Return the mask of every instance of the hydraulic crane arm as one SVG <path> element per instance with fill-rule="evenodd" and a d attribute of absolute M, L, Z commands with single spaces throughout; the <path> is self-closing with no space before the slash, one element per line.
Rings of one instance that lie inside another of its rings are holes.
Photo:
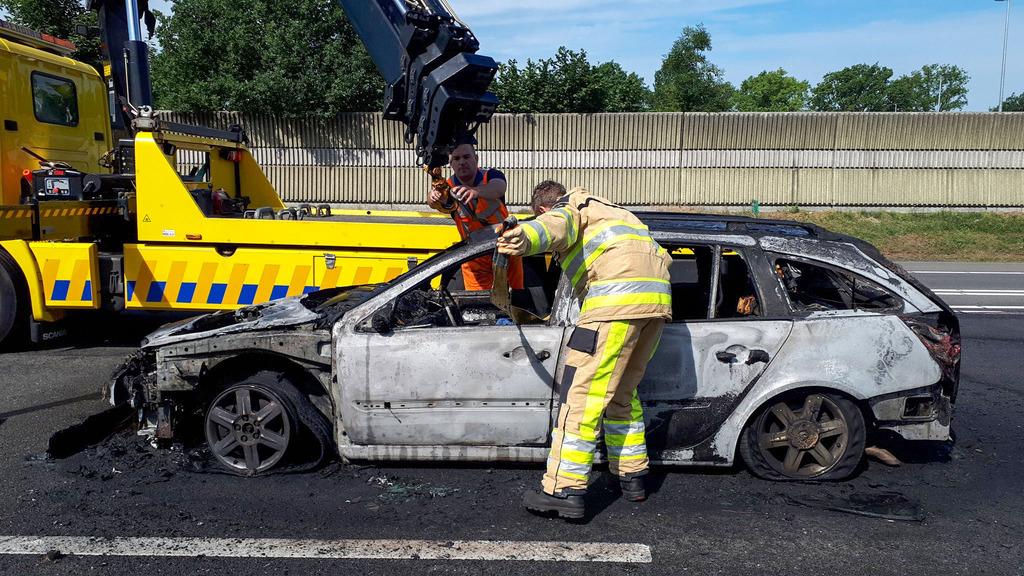
<path fill-rule="evenodd" d="M 386 82 L 384 116 L 406 124 L 406 141 L 416 145 L 420 162 L 432 168 L 446 164 L 448 155 L 458 136 L 475 131 L 479 124 L 489 121 L 499 103 L 496 96 L 487 90 L 498 68 L 493 59 L 477 54 L 479 43 L 471 30 L 459 20 L 445 0 L 339 0 Z"/>
<path fill-rule="evenodd" d="M 445 0 L 337 0 L 348 16 L 386 82 L 384 117 L 404 123 L 407 143 L 415 143 L 420 163 L 432 168 L 446 165 L 450 151 L 459 136 L 474 132 L 480 124 L 489 121 L 498 104 L 497 97 L 487 90 L 498 68 L 494 60 L 477 54 L 479 43 L 471 31 L 455 15 Z M 112 120 L 116 128 L 130 125 L 143 107 L 152 105 L 146 45 L 142 38 L 140 20 L 144 19 L 151 29 L 152 19 L 147 0 L 89 0 L 89 8 L 98 11 L 107 56 L 111 66 Z"/>
<path fill-rule="evenodd" d="M 102 49 L 110 67 L 107 80 L 109 84 L 111 122 L 114 129 L 124 129 L 129 127 L 138 110 L 145 106 L 152 107 L 152 96 L 148 60 L 148 47 L 142 36 L 140 21 L 145 20 L 150 35 L 155 25 L 155 18 L 148 8 L 148 0 L 88 0 L 88 9 L 97 11 L 102 37 Z"/>

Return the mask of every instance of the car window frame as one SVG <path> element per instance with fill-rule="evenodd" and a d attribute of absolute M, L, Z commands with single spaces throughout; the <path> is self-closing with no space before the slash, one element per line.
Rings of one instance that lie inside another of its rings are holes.
<path fill-rule="evenodd" d="M 736 321 L 747 322 L 789 320 L 788 310 L 781 307 L 777 299 L 767 299 L 763 274 L 761 269 L 765 266 L 764 252 L 756 246 L 743 246 L 724 242 L 700 241 L 684 238 L 678 239 L 665 238 L 658 241 L 668 251 L 668 246 L 677 247 L 709 247 L 712 251 L 711 296 L 708 303 L 708 312 L 704 319 L 687 319 L 679 321 L 674 320 L 669 324 L 685 324 L 701 322 L 729 322 Z M 721 258 L 724 251 L 732 251 L 737 253 L 747 266 L 747 274 L 753 286 L 755 295 L 761 308 L 761 314 L 757 316 L 739 317 L 714 317 L 713 311 L 718 311 L 718 289 L 721 279 Z"/>
<path fill-rule="evenodd" d="M 486 250 L 480 253 L 471 253 L 458 258 L 453 258 L 453 262 L 442 265 L 437 265 L 437 270 L 432 267 L 433 271 L 393 296 L 388 298 L 384 306 L 377 309 L 370 315 L 370 319 L 381 311 L 386 311 L 392 331 L 405 331 L 433 329 L 456 329 L 465 328 L 465 326 L 434 326 L 430 325 L 416 326 L 405 326 L 399 327 L 394 325 L 394 315 L 398 300 L 415 290 L 424 290 L 423 284 L 426 284 L 426 290 L 433 290 L 432 281 L 435 277 L 440 277 L 440 286 L 438 290 L 448 290 L 447 285 L 461 269 L 463 264 L 486 255 L 488 251 Z M 403 278 L 408 279 L 414 271 L 425 272 L 421 264 L 407 273 Z M 365 320 L 359 324 L 361 331 L 374 331 L 372 326 L 365 326 Z M 453 270 L 450 277 L 448 267 Z"/>
<path fill-rule="evenodd" d="M 30 88 L 32 100 L 33 115 L 36 121 L 43 124 L 72 128 L 78 127 L 81 121 L 81 115 L 77 87 L 74 79 L 56 75 L 37 70 L 33 70 L 30 75 Z M 36 81 L 37 77 L 47 78 L 65 83 L 70 84 L 72 89 L 72 98 L 74 102 L 74 112 L 75 120 L 73 123 L 61 122 L 53 122 L 40 118 L 38 111 L 35 104 L 36 92 Z"/>
<path fill-rule="evenodd" d="M 863 313 L 883 315 L 898 314 L 907 310 L 908 302 L 898 294 L 888 289 L 875 280 L 865 276 L 855 271 L 812 258 L 806 256 L 766 251 L 765 253 L 769 266 L 790 311 L 794 316 L 803 317 L 823 313 Z M 891 308 L 877 309 L 857 308 L 855 301 L 852 308 L 825 310 L 799 310 L 795 307 L 788 290 L 783 281 L 774 272 L 776 264 L 779 260 L 791 260 L 826 269 L 842 275 L 851 276 L 857 281 L 863 281 L 887 294 L 896 301 L 897 305 Z"/>
<path fill-rule="evenodd" d="M 399 298 L 429 282 L 434 278 L 440 276 L 446 288 L 464 263 L 493 253 L 497 237 L 477 243 L 468 244 L 464 241 L 432 256 L 393 280 L 376 296 L 371 301 L 381 299 L 383 303 L 370 305 L 368 314 L 360 314 L 360 319 L 353 325 L 356 331 L 364 333 L 376 332 L 372 325 L 374 317 L 383 312 L 387 314 L 389 322 L 393 320 L 395 306 Z M 476 326 L 416 326 L 399 328 L 392 326 L 392 330 L 457 329 L 473 328 Z M 557 288 L 552 297 L 551 307 L 554 311 L 558 296 Z M 451 276 L 445 277 L 446 269 L 450 267 L 455 271 Z M 400 285 L 409 283 L 406 287 L 400 289 Z M 491 291 L 471 291 L 481 293 L 488 293 Z"/>

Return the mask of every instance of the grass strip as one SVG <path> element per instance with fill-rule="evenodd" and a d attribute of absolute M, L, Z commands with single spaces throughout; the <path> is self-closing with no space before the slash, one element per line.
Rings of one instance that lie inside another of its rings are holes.
<path fill-rule="evenodd" d="M 765 218 L 794 220 L 816 224 L 832 231 L 858 237 L 875 245 L 890 259 L 908 261 L 965 261 L 988 262 L 1024 262 L 1024 213 L 954 212 L 925 213 L 828 211 L 816 212 L 791 212 L 764 212 L 761 216 Z"/>

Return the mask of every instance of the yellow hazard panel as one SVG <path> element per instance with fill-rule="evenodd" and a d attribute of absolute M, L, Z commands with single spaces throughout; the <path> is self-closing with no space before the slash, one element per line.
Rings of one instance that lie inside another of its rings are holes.
<path fill-rule="evenodd" d="M 16 205 L 0 206 L 0 240 L 8 240 L 30 238 L 32 235 L 32 212 L 29 207 Z"/>
<path fill-rule="evenodd" d="M 55 308 L 96 309 L 100 307 L 99 286 L 98 250 L 95 244 L 86 243 L 30 242 L 29 246 L 38 264 L 42 279 L 42 289 L 46 306 Z"/>
<path fill-rule="evenodd" d="M 95 235 L 97 229 L 117 224 L 121 212 L 114 201 L 47 201 L 39 204 L 40 240 L 70 241 Z M 33 238 L 32 219 L 32 207 L 20 205 L 2 205 L 0 209 L 0 240 L 29 239 Z"/>
<path fill-rule="evenodd" d="M 85 237 L 95 236 L 97 230 L 116 225 L 119 218 L 119 210 L 114 201 L 48 201 L 40 204 L 39 210 L 41 240 L 72 241 Z"/>
<path fill-rule="evenodd" d="M 321 289 L 350 285 L 380 283 L 393 279 L 408 269 L 411 264 L 406 256 L 384 253 L 258 248 L 239 248 L 232 252 L 212 247 L 170 246 L 136 244 L 125 245 L 124 256 L 126 306 L 131 309 L 192 310 L 223 310 L 301 295 Z"/>

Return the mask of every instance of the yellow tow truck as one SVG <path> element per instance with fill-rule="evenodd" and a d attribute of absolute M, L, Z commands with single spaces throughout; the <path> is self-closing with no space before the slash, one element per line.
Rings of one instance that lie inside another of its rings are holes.
<path fill-rule="evenodd" d="M 60 321 L 68 312 L 106 309 L 200 311 L 231 309 L 334 287 L 387 281 L 460 238 L 448 218 L 417 213 L 332 213 L 327 205 L 286 207 L 247 149 L 244 130 L 223 131 L 164 122 L 151 110 L 145 52 L 139 30 L 145 3 L 91 1 L 89 6 L 99 12 L 106 45 L 125 48 L 111 51 L 105 75 L 69 57 L 73 44 L 7 22 L 0 23 L 0 110 L 4 123 L 0 144 L 0 346 L 58 338 L 63 332 Z M 390 103 L 385 115 L 415 128 L 422 124 L 418 149 L 427 167 L 439 167 L 456 135 L 489 118 L 495 103 L 482 78 L 472 81 L 482 105 L 466 107 L 466 98 L 451 100 L 461 108 L 450 114 L 445 101 L 414 114 Z M 376 46 L 388 1 L 351 3 L 350 15 L 387 80 L 399 50 L 428 50 L 425 44 L 415 47 L 392 45 L 393 30 L 411 27 L 415 30 L 460 26 L 454 19 L 417 20 L 423 13 L 410 7 L 408 18 L 392 18 L 386 49 Z M 443 59 L 421 70 L 415 82 L 405 69 L 399 82 L 389 80 L 389 95 L 400 96 L 408 85 L 426 80 Z M 206 161 L 186 171 L 178 162 L 182 150 L 196 153 Z M 131 129 L 133 137 L 114 142 L 112 126 Z M 464 47 L 448 45 L 452 57 L 465 58 Z M 128 39 L 116 28 L 128 21 Z M 445 94 L 443 81 L 433 87 Z M 430 111 L 446 113 L 426 118 Z"/>

